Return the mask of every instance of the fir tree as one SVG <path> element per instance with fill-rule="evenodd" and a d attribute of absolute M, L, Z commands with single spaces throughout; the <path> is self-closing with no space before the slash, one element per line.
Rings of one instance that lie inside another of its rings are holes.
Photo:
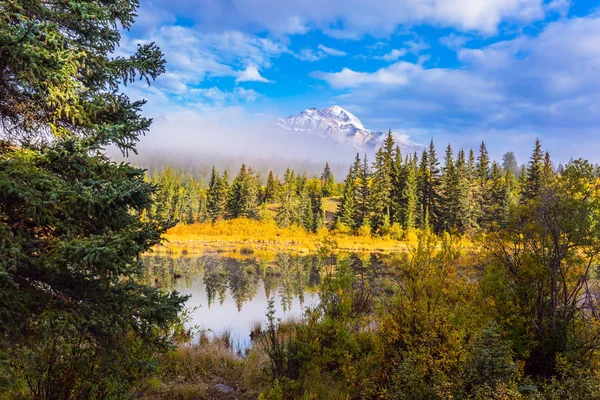
<path fill-rule="evenodd" d="M 519 169 L 518 163 L 516 158 L 513 152 L 511 151 L 512 152 L 508 152 L 503 155 L 503 159 L 502 168 L 506 171 L 511 171 L 514 176 L 518 175 L 520 170 Z"/>
<path fill-rule="evenodd" d="M 482 140 L 479 151 L 479 155 L 477 159 L 477 165 L 476 163 L 477 173 L 477 177 L 480 182 L 480 186 L 486 186 L 482 183 L 488 180 L 489 174 L 490 160 L 486 146 Z"/>
<path fill-rule="evenodd" d="M 360 163 L 356 175 L 356 203 L 357 211 L 355 217 L 355 224 L 360 227 L 366 222 L 370 223 L 369 218 L 370 183 L 370 170 L 366 152 L 362 163 Z"/>
<path fill-rule="evenodd" d="M 440 211 L 440 222 L 439 224 L 442 229 L 449 230 L 457 226 L 458 223 L 460 188 L 459 182 L 453 157 L 453 153 L 450 143 L 446 150 L 444 161 L 445 161 L 440 181 L 441 181 L 440 190 L 441 188 Z"/>
<path fill-rule="evenodd" d="M 314 227 L 314 216 L 312 202 L 310 197 L 308 189 L 305 184 L 300 193 L 299 200 L 299 212 L 297 224 L 303 227 L 307 230 L 312 231 Z"/>
<path fill-rule="evenodd" d="M 504 218 L 504 214 L 506 207 L 506 180 L 499 165 L 495 162 L 493 162 L 491 167 L 489 191 L 490 205 L 486 213 L 482 216 L 483 224 L 488 230 L 501 225 Z M 507 174 L 508 172 L 503 173 Z"/>
<path fill-rule="evenodd" d="M 207 198 L 206 202 L 207 212 L 207 217 L 214 221 L 223 216 L 224 210 L 224 202 L 221 197 L 223 194 L 223 184 L 218 172 L 214 166 L 213 166 L 209 183 L 209 186 L 207 190 Z"/>
<path fill-rule="evenodd" d="M 404 189 L 406 185 L 406 170 L 403 162 L 401 149 L 397 146 L 395 150 L 392 165 L 392 180 L 391 191 L 389 200 L 390 206 L 389 218 L 386 214 L 384 217 L 389 219 L 389 223 L 391 225 L 394 223 L 404 224 L 404 217 L 403 213 L 405 209 L 404 198 Z"/>
<path fill-rule="evenodd" d="M 385 218 L 389 220 L 391 212 L 391 203 L 390 198 L 392 194 L 393 186 L 393 160 L 394 146 L 393 138 L 390 131 L 383 146 L 377 151 L 372 182 L 369 205 L 371 210 L 372 219 L 371 220 L 372 226 L 375 231 L 379 230 L 382 226 Z M 391 147 L 390 154 L 387 150 Z"/>
<path fill-rule="evenodd" d="M 281 204 L 276 216 L 276 222 L 281 227 L 288 227 L 299 221 L 300 217 L 300 206 L 298 196 L 296 190 L 296 183 L 293 171 L 287 169 L 281 195 Z"/>
<path fill-rule="evenodd" d="M 493 206 L 490 191 L 490 160 L 487 149 L 483 140 L 480 147 L 476 165 L 477 173 L 475 178 L 474 176 L 474 198 L 476 203 L 475 218 L 476 216 L 477 225 L 483 227 L 490 219 L 488 217 L 491 207 Z"/>
<path fill-rule="evenodd" d="M 442 225 L 439 214 L 442 212 L 439 207 L 440 195 L 439 196 L 440 182 L 440 176 L 439 161 L 437 157 L 433 139 L 431 139 L 427 158 L 428 162 L 428 179 L 426 187 L 427 191 L 425 198 L 425 211 L 428 216 L 430 223 L 438 229 L 440 229 Z"/>
<path fill-rule="evenodd" d="M 543 184 L 544 166 L 544 156 L 541 147 L 541 143 L 539 139 L 536 139 L 535 147 L 527 168 L 527 176 L 524 188 L 522 200 L 526 201 L 537 197 L 540 193 L 541 188 Z"/>
<path fill-rule="evenodd" d="M 476 222 L 475 203 L 473 195 L 473 184 L 475 181 L 474 157 L 471 151 L 470 162 L 466 162 L 464 150 L 461 149 L 458 154 L 455 169 L 455 183 L 456 187 L 453 191 L 453 196 L 452 200 L 454 207 L 454 213 L 455 225 L 451 225 L 458 227 L 463 231 L 471 229 L 476 226 Z"/>
<path fill-rule="evenodd" d="M 272 171 L 270 171 L 268 176 L 264 194 L 264 203 L 272 203 L 276 201 L 278 194 L 279 184 L 274 177 Z"/>
<path fill-rule="evenodd" d="M 103 149 L 112 145 L 125 153 L 134 152 L 137 139 L 148 130 L 152 120 L 140 116 L 144 101 L 132 100 L 121 92 L 119 85 L 140 78 L 150 81 L 165 71 L 162 53 L 153 43 L 140 45 L 135 53 L 124 57 L 114 55 L 122 31 L 131 28 L 136 13 L 138 1 L 102 2 L 82 0 L 74 2 L 8 1 L 0 5 L 0 138 L 0 257 L 0 347 L 2 355 L 2 382 L 19 384 L 17 397 L 45 399 L 131 398 L 133 387 L 142 387 L 155 370 L 159 356 L 172 346 L 173 328 L 185 298 L 176 293 L 167 293 L 141 283 L 141 254 L 160 242 L 160 236 L 169 225 L 150 213 L 156 188 L 145 178 L 145 172 L 126 163 L 115 163 L 104 154 Z"/>
<path fill-rule="evenodd" d="M 336 191 L 336 187 L 335 180 L 334 176 L 330 168 L 328 163 L 326 163 L 323 171 L 321 176 L 321 180 L 323 191 L 323 196 L 327 197 L 335 195 Z"/>
<path fill-rule="evenodd" d="M 404 204 L 404 210 L 403 214 L 404 218 L 403 224 L 405 229 L 412 229 L 416 227 L 418 206 L 418 193 L 417 170 L 417 157 L 415 156 L 406 164 L 406 181 L 403 192 Z"/>
<path fill-rule="evenodd" d="M 545 154 L 543 167 L 542 176 L 543 185 L 548 185 L 552 180 L 554 176 L 554 172 L 553 165 L 551 160 L 550 155 L 547 151 Z"/>
<path fill-rule="evenodd" d="M 343 191 L 337 211 L 336 218 L 338 224 L 343 224 L 351 228 L 356 227 L 355 223 L 356 219 L 355 215 L 357 213 L 355 200 L 356 196 L 355 181 L 356 181 L 354 168 L 351 167 L 344 182 Z"/>
<path fill-rule="evenodd" d="M 243 163 L 239 172 L 232 184 L 229 190 L 229 194 L 227 206 L 227 214 L 228 218 L 238 218 L 242 217 L 249 218 L 258 218 L 258 189 L 259 187 L 258 178 L 254 172 Z"/>

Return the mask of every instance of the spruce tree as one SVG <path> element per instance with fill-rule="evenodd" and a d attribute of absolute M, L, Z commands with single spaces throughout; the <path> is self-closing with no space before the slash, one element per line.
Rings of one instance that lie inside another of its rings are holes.
<path fill-rule="evenodd" d="M 412 229 L 416 227 L 417 219 L 417 214 L 419 206 L 418 201 L 417 165 L 418 161 L 415 155 L 406 165 L 406 178 L 403 192 L 404 204 L 404 210 L 403 214 L 404 218 L 403 223 L 405 229 Z"/>
<path fill-rule="evenodd" d="M 463 229 L 471 229 L 479 227 L 479 223 L 484 210 L 487 206 L 488 193 L 489 167 L 483 170 L 481 181 L 478 179 L 480 172 L 477 167 L 481 165 L 475 165 L 475 155 L 472 148 L 469 151 L 469 157 L 466 164 L 465 177 L 462 182 L 463 186 L 463 194 L 466 198 L 464 201 L 466 205 L 465 208 L 465 218 L 463 221 Z"/>
<path fill-rule="evenodd" d="M 356 174 L 356 203 L 357 211 L 355 217 L 355 224 L 359 227 L 366 223 L 366 224 L 370 224 L 369 217 L 370 183 L 370 169 L 366 153 L 364 155 L 363 162 L 359 164 L 358 170 Z"/>
<path fill-rule="evenodd" d="M 338 224 L 343 224 L 350 228 L 355 228 L 356 214 L 357 214 L 356 203 L 355 175 L 356 175 L 354 168 L 351 166 L 344 183 L 342 196 L 338 205 L 336 216 L 336 220 Z"/>
<path fill-rule="evenodd" d="M 477 170 L 477 177 L 480 183 L 484 182 L 488 179 L 490 171 L 490 160 L 486 146 L 483 140 L 479 150 L 479 155 L 477 158 L 477 162 L 476 166 Z"/>
<path fill-rule="evenodd" d="M 310 194 L 309 193 L 308 189 L 305 185 L 301 191 L 299 197 L 299 212 L 297 224 L 303 227 L 307 230 L 312 231 L 314 226 L 313 227 L 314 219 L 313 208 Z"/>
<path fill-rule="evenodd" d="M 228 218 L 258 218 L 258 197 L 259 181 L 257 175 L 243 163 L 239 172 L 232 184 L 229 190 L 229 194 L 227 206 L 227 214 Z"/>
<path fill-rule="evenodd" d="M 376 231 L 381 228 L 386 217 L 389 223 L 391 212 L 391 198 L 393 187 L 393 139 L 390 132 L 383 147 L 377 150 L 369 202 L 372 218 L 372 228 Z M 391 145 L 391 154 L 386 153 Z"/>
<path fill-rule="evenodd" d="M 541 148 L 541 143 L 539 139 L 536 139 L 535 147 L 527 168 L 527 176 L 524 188 L 522 200 L 526 201 L 537 197 L 540 193 L 543 184 L 544 166 L 544 155 Z"/>
<path fill-rule="evenodd" d="M 516 210 L 519 203 L 519 187 L 518 180 L 513 174 L 511 170 L 508 170 L 505 175 L 504 180 L 504 185 L 505 191 L 504 196 L 502 218 L 500 222 L 500 227 L 506 227 L 511 220 L 514 210 Z"/>
<path fill-rule="evenodd" d="M 425 227 L 425 217 L 427 213 L 427 219 L 429 219 L 428 212 L 428 205 L 429 203 L 428 198 L 430 191 L 431 193 L 430 184 L 431 180 L 429 168 L 428 153 L 426 149 L 424 149 L 420 160 L 418 178 L 418 191 L 419 213 L 419 224 L 421 227 Z"/>
<path fill-rule="evenodd" d="M 450 144 L 447 147 L 444 160 L 445 162 L 440 180 L 440 185 L 441 197 L 440 202 L 439 225 L 441 229 L 450 230 L 458 225 L 458 221 L 460 193 L 460 186 L 453 157 L 453 151 Z"/>
<path fill-rule="evenodd" d="M 554 176 L 554 170 L 550 155 L 547 151 L 545 154 L 543 167 L 542 176 L 543 185 L 547 185 L 553 180 Z"/>
<path fill-rule="evenodd" d="M 477 197 L 477 172 L 475 164 L 474 152 L 471 148 L 467 161 L 465 161 L 465 151 L 461 149 L 458 156 L 456 171 L 459 188 L 458 193 L 458 223 L 460 228 L 464 231 L 472 229 L 477 227 L 477 221 L 480 213 L 479 212 L 480 201 Z"/>
<path fill-rule="evenodd" d="M 503 159 L 502 168 L 506 171 L 511 171 L 514 176 L 518 175 L 520 170 L 519 169 L 518 163 L 516 158 L 513 152 L 509 151 L 503 155 Z"/>
<path fill-rule="evenodd" d="M 126 163 L 114 163 L 103 153 L 102 148 L 113 146 L 126 153 L 135 151 L 136 140 L 150 127 L 151 120 L 141 116 L 142 100 L 132 100 L 120 91 L 120 84 L 140 78 L 149 82 L 165 70 L 162 52 L 152 43 L 140 45 L 134 55 L 123 57 L 114 55 L 122 30 L 130 28 L 136 14 L 138 1 L 102 2 L 81 0 L 73 2 L 7 1 L 0 6 L 0 206 L 0 350 L 2 354 L 2 384 L 15 385 L 23 398 L 52 399 L 132 398 L 134 386 L 140 388 L 156 369 L 159 356 L 172 346 L 174 324 L 185 299 L 176 293 L 167 293 L 141 283 L 142 262 L 140 255 L 160 242 L 160 236 L 169 225 L 150 213 L 156 188 L 145 179 L 145 172 Z"/>
<path fill-rule="evenodd" d="M 215 222 L 218 219 L 223 217 L 224 209 L 224 202 L 221 197 L 223 194 L 223 183 L 215 166 L 213 166 L 209 183 L 206 196 L 207 198 L 206 202 L 207 214 L 208 218 Z"/>
<path fill-rule="evenodd" d="M 269 170 L 269 173 L 266 184 L 265 189 L 263 202 L 268 203 L 272 203 L 276 201 L 278 193 L 279 184 L 274 177 L 273 172 Z"/>
<path fill-rule="evenodd" d="M 321 176 L 321 180 L 323 191 L 323 196 L 328 197 L 332 196 L 336 194 L 336 188 L 335 179 L 333 174 L 327 161 Z"/>
<path fill-rule="evenodd" d="M 440 198 L 440 176 L 439 161 L 437 157 L 433 139 L 431 139 L 429 147 L 428 155 L 427 157 L 429 174 L 428 172 L 427 192 L 425 196 L 425 211 L 428 216 L 430 223 L 439 230 L 442 226 L 440 215 L 442 211 L 439 206 Z"/>
<path fill-rule="evenodd" d="M 498 163 L 493 162 L 491 167 L 490 178 L 489 193 L 490 205 L 483 217 L 484 225 L 486 229 L 492 229 L 495 227 L 501 226 L 504 218 L 504 212 L 506 208 L 506 178 L 503 176 L 509 172 L 503 172 Z"/>
<path fill-rule="evenodd" d="M 300 206 L 298 196 L 296 190 L 296 180 L 293 172 L 288 168 L 285 175 L 283 188 L 282 188 L 280 201 L 281 203 L 275 218 L 277 223 L 281 227 L 288 227 L 298 222 L 300 218 Z"/>

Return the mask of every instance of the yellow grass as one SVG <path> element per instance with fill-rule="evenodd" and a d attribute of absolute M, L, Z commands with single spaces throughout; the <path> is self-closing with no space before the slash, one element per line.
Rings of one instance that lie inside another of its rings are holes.
<path fill-rule="evenodd" d="M 197 254 L 214 252 L 225 253 L 251 254 L 257 257 L 270 253 L 282 251 L 303 254 L 315 252 L 327 236 L 338 244 L 338 251 L 367 252 L 394 252 L 405 251 L 416 237 L 409 235 L 409 240 L 400 241 L 384 237 L 372 236 L 357 236 L 333 231 L 323 228 L 316 233 L 308 232 L 300 227 L 279 228 L 274 222 L 264 222 L 242 218 L 238 219 L 218 221 L 214 223 L 198 223 L 190 225 L 179 225 L 170 229 L 165 236 L 167 242 L 154 248 L 153 251 L 162 253 Z"/>

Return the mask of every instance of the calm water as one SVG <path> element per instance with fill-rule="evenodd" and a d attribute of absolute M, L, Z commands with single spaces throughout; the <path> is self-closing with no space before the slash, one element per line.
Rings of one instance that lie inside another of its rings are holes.
<path fill-rule="evenodd" d="M 323 277 L 331 270 L 314 256 L 296 257 L 283 253 L 275 255 L 271 261 L 262 261 L 251 258 L 242 260 L 223 256 L 203 256 L 174 258 L 169 256 L 151 256 L 144 259 L 146 267 L 146 279 L 152 284 L 191 296 L 186 305 L 191 310 L 190 319 L 186 324 L 188 328 L 195 328 L 215 334 L 231 331 L 236 346 L 242 349 L 250 346 L 250 334 L 252 326 L 257 323 L 264 324 L 269 299 L 273 299 L 276 307 L 276 316 L 283 320 L 300 318 L 306 306 L 315 306 L 319 299 L 318 291 Z M 381 287 L 381 281 L 384 276 L 384 262 L 380 255 L 350 255 L 345 257 L 357 274 L 366 276 L 374 286 Z"/>

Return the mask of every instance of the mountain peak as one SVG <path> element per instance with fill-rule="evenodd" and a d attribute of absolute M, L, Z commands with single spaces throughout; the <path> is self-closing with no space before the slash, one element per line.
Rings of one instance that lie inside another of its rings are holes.
<path fill-rule="evenodd" d="M 336 143 L 349 144 L 359 148 L 374 146 L 382 133 L 366 129 L 360 120 L 353 114 L 339 106 L 335 105 L 330 107 L 319 110 L 315 108 L 310 108 L 286 118 L 278 119 L 278 124 L 284 128 L 289 130 L 310 132 L 330 139 Z"/>

